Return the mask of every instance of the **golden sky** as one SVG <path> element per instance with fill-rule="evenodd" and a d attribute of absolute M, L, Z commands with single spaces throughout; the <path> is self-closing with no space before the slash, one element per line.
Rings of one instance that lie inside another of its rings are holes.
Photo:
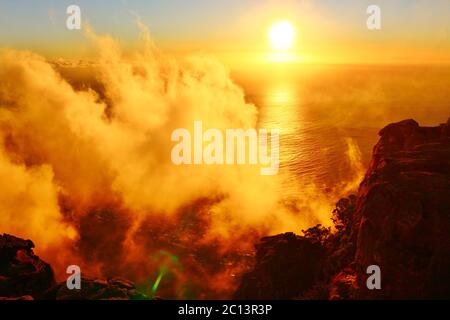
<path fill-rule="evenodd" d="M 83 21 L 88 22 L 97 33 L 109 34 L 131 48 L 139 46 L 140 34 L 136 21 L 137 16 L 148 26 L 158 47 L 173 53 L 199 53 L 213 54 L 230 64 L 245 64 L 279 60 L 267 39 L 270 26 L 281 20 L 288 20 L 295 28 L 295 43 L 283 60 L 293 62 L 342 63 L 433 63 L 450 62 L 450 1 L 444 0 L 425 1 L 421 0 L 378 1 L 344 0 L 338 2 L 330 0 L 260 1 L 193 0 L 188 2 L 179 0 L 159 1 L 128 0 L 100 1 L 81 0 L 77 2 L 81 9 Z M 10 47 L 32 50 L 53 58 L 59 57 L 68 58 L 88 57 L 92 51 L 89 43 L 82 30 L 69 31 L 65 26 L 67 17 L 66 8 L 72 2 L 49 0 L 39 1 L 19 0 L 15 1 L 0 1 L 0 47 Z M 375 2 L 381 9 L 382 29 L 374 31 L 368 30 L 366 23 L 368 16 L 367 7 Z"/>

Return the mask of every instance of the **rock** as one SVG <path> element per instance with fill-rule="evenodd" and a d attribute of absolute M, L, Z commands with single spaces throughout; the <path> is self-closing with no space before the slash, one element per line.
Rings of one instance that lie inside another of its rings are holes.
<path fill-rule="evenodd" d="M 318 247 L 313 248 L 305 237 L 309 235 L 324 237 L 323 229 L 312 228 L 301 237 L 290 234 L 263 239 L 257 250 L 254 270 L 244 276 L 235 296 L 241 298 L 260 298 L 293 299 L 299 297 L 306 299 L 323 298 L 325 291 L 327 299 L 450 299 L 450 120 L 437 127 L 420 127 L 415 120 L 407 120 L 389 125 L 380 131 L 380 140 L 374 148 L 372 161 L 357 194 L 356 200 L 351 198 L 338 202 L 336 212 L 340 212 L 341 216 L 350 218 L 335 222 L 338 231 L 314 242 Z M 368 290 L 366 283 L 368 276 L 366 270 L 369 265 L 378 265 L 381 270 L 381 290 Z"/>
<path fill-rule="evenodd" d="M 0 236 L 0 296 L 7 298 L 18 298 L 26 296 L 38 297 L 55 284 L 54 275 L 50 265 L 39 259 L 33 252 L 34 244 L 29 240 L 25 240 L 9 235 L 5 234 Z"/>
<path fill-rule="evenodd" d="M 450 297 L 450 119 L 447 124 L 432 128 L 420 127 L 412 119 L 387 126 L 380 133 L 380 140 L 374 149 L 373 160 L 359 190 L 354 231 L 357 235 L 357 247 L 355 260 L 360 288 L 359 298 L 421 299 Z M 364 271 L 371 264 L 379 265 L 382 272 L 382 290 L 367 290 L 365 283 L 366 275 Z"/>
<path fill-rule="evenodd" d="M 297 236 L 292 233 L 263 238 L 260 243 L 256 245 L 256 263 L 253 271 L 244 275 L 240 287 L 233 298 L 240 299 L 286 299 L 301 295 L 304 292 L 311 288 L 319 276 L 321 266 L 324 255 L 324 251 L 320 244 L 314 243 L 306 238 Z"/>
<path fill-rule="evenodd" d="M 54 276 L 51 266 L 38 258 L 33 252 L 34 245 L 32 241 L 28 240 L 24 240 L 10 235 L 5 234 L 0 236 L 0 300 L 31 300 L 35 299 L 58 300 L 87 300 L 106 299 L 110 300 L 117 299 L 127 300 L 134 299 L 148 299 L 146 296 L 138 292 L 133 283 L 125 279 L 118 278 L 106 279 L 82 279 L 82 286 L 81 290 L 69 290 L 65 282 L 55 283 Z"/>
<path fill-rule="evenodd" d="M 352 265 L 345 268 L 331 279 L 331 283 L 329 289 L 328 300 L 344 300 L 355 299 L 359 289 L 357 281 L 357 275 L 354 269 L 354 265 Z"/>
<path fill-rule="evenodd" d="M 46 293 L 46 299 L 67 300 L 143 300 L 149 298 L 137 291 L 133 283 L 127 280 L 119 278 L 105 279 L 92 279 L 82 278 L 80 290 L 69 290 L 66 285 L 66 283 L 61 283 L 52 288 L 51 290 Z"/>
<path fill-rule="evenodd" d="M 6 301 L 10 300 L 14 301 L 19 300 L 26 300 L 31 301 L 29 300 L 33 300 L 35 299 L 31 296 L 23 296 L 21 297 L 10 298 L 4 297 L 0 297 L 0 301 Z"/>

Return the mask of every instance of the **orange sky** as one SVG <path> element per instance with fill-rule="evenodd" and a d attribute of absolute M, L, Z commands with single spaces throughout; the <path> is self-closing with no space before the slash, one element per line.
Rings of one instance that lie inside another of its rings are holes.
<path fill-rule="evenodd" d="M 139 45 L 139 29 L 136 23 L 137 15 L 148 26 L 157 45 L 165 51 L 183 54 L 197 52 L 217 55 L 222 60 L 232 65 L 245 65 L 275 60 L 267 38 L 268 29 L 276 20 L 287 19 L 295 26 L 297 35 L 295 45 L 284 62 L 355 63 L 450 63 L 450 2 L 445 0 L 424 1 L 420 0 L 376 1 L 382 11 L 382 29 L 378 31 L 369 31 L 366 26 L 367 15 L 366 10 L 372 1 L 343 0 L 338 2 L 329 0 L 276 1 L 270 0 L 254 1 L 250 0 L 234 1 L 217 0 L 213 1 L 197 0 L 187 2 L 179 0 L 161 1 L 142 1 L 138 0 L 101 2 L 81 0 L 79 4 L 83 15 L 96 32 L 109 34 L 131 48 Z M 52 58 L 88 58 L 92 51 L 89 43 L 82 31 L 70 31 L 65 28 L 67 16 L 65 9 L 72 2 L 48 0 L 41 1 L 20 0 L 0 3 L 0 47 L 12 47 L 32 50 Z"/>

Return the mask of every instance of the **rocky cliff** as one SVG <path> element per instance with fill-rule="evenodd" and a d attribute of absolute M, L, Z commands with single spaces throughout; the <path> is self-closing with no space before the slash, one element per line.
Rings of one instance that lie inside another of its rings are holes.
<path fill-rule="evenodd" d="M 356 195 L 339 201 L 333 214 L 336 230 L 331 231 L 320 226 L 305 231 L 303 236 L 288 234 L 265 238 L 256 246 L 257 252 L 254 270 L 244 276 L 234 298 L 243 299 L 262 299 L 269 298 L 296 299 L 450 299 L 450 118 L 447 123 L 436 127 L 420 127 L 415 120 L 407 120 L 389 125 L 380 131 L 380 139 L 374 149 L 372 162 Z M 366 283 L 369 276 L 366 268 L 371 265 L 379 265 L 381 273 L 381 290 L 369 290 Z M 315 248 L 308 250 L 301 248 Z"/>

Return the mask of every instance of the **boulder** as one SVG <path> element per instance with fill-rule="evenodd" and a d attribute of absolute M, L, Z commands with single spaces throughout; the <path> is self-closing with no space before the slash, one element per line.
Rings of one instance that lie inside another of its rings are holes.
<path fill-rule="evenodd" d="M 28 240 L 24 240 L 10 235 L 5 234 L 0 236 L 0 297 L 10 298 L 29 297 L 38 297 L 55 284 L 54 275 L 51 267 L 37 256 L 33 252 L 34 245 L 32 241 Z"/>
<path fill-rule="evenodd" d="M 241 284 L 234 297 L 238 299 L 286 299 L 298 296 L 311 288 L 317 280 L 321 271 L 321 267 L 324 256 L 324 250 L 319 243 L 315 243 L 303 237 L 297 236 L 291 232 L 285 234 L 263 238 L 256 246 L 256 261 L 254 270 L 244 275 Z"/>

